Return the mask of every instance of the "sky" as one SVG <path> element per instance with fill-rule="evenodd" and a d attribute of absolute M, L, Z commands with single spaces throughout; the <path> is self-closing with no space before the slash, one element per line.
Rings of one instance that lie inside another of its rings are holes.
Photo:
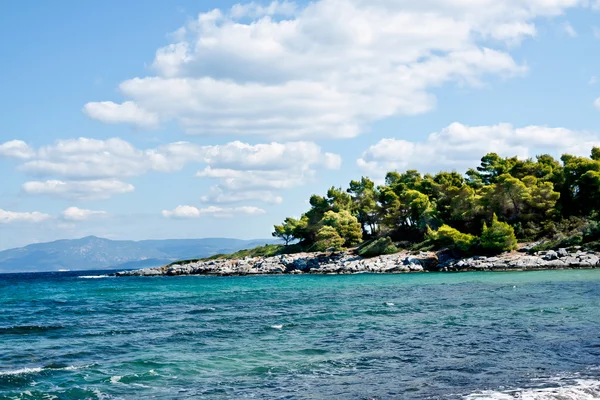
<path fill-rule="evenodd" d="M 310 194 L 324 194 L 330 186 L 346 187 L 349 181 L 366 175 L 379 182 L 387 171 L 413 169 L 434 173 L 443 170 L 464 172 L 488 152 L 525 158 L 541 154 L 588 154 L 600 140 L 600 0 L 369 0 L 261 1 L 79 1 L 41 2 L 30 0 L 5 0 L 0 6 L 0 109 L 0 250 L 45 241 L 93 235 L 126 240 L 217 237 L 269 238 L 274 224 L 306 211 Z"/>

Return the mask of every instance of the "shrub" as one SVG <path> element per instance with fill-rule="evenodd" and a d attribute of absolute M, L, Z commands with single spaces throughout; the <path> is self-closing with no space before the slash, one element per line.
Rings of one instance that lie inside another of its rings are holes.
<path fill-rule="evenodd" d="M 497 217 L 494 213 L 492 223 L 489 227 L 484 223 L 483 230 L 480 241 L 482 248 L 490 252 L 500 252 L 516 250 L 518 248 L 518 244 L 514 230 L 509 224 L 498 221 Z"/>
<path fill-rule="evenodd" d="M 362 230 L 361 225 L 356 218 L 346 210 L 342 210 L 339 212 L 329 211 L 325 213 L 321 221 L 324 226 L 333 227 L 337 232 L 340 237 L 344 240 L 343 245 L 350 247 L 359 244 L 362 240 Z"/>
<path fill-rule="evenodd" d="M 588 241 L 595 241 L 600 240 L 600 223 L 596 221 L 590 221 L 588 225 L 585 228 L 583 234 L 583 240 L 587 242 Z"/>
<path fill-rule="evenodd" d="M 359 248 L 357 252 L 360 256 L 365 257 L 373 257 L 385 254 L 390 254 L 397 253 L 399 250 L 392 241 L 389 237 L 383 237 L 366 244 Z"/>
<path fill-rule="evenodd" d="M 474 235 L 462 233 L 459 231 L 447 225 L 442 225 L 436 232 L 428 228 L 428 239 L 439 247 L 447 246 L 447 247 L 458 250 L 465 253 L 471 252 L 476 243 L 477 239 Z"/>
<path fill-rule="evenodd" d="M 341 249 L 345 242 L 345 241 L 334 227 L 328 226 L 323 226 L 317 233 L 317 240 L 315 244 L 315 250 L 319 251 L 336 250 Z"/>

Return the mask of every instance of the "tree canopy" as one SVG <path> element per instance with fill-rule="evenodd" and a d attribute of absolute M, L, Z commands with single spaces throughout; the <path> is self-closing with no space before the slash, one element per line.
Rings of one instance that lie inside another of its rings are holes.
<path fill-rule="evenodd" d="M 475 245 L 490 251 L 515 250 L 517 240 L 535 240 L 551 236 L 574 219 L 596 221 L 600 218 L 600 148 L 593 148 L 589 158 L 564 154 L 559 161 L 547 154 L 524 160 L 514 157 L 504 158 L 495 153 L 484 154 L 479 166 L 468 170 L 464 175 L 454 172 L 441 172 L 437 174 L 422 174 L 415 170 L 389 172 L 380 186 L 367 177 L 351 181 L 347 189 L 331 187 L 324 197 L 314 194 L 310 199 L 310 208 L 298 219 L 286 218 L 282 225 L 275 225 L 273 236 L 283 239 L 286 245 L 296 240 L 306 250 L 337 249 L 356 246 L 365 240 L 388 238 L 396 242 L 419 243 L 428 240 L 434 243 L 451 245 L 463 252 Z M 393 243 L 388 240 L 379 243 L 382 248 L 393 248 Z"/>

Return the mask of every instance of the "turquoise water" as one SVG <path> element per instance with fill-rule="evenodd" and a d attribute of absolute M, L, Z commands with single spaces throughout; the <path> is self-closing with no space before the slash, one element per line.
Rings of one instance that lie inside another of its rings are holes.
<path fill-rule="evenodd" d="M 111 278 L 83 278 L 91 273 L 69 273 L 0 275 L 0 399 L 97 399 L 182 398 L 227 399 L 404 399 L 501 398 L 501 392 L 546 386 L 595 385 L 600 378 L 600 270 L 512 273 L 415 274 L 401 275 Z"/>

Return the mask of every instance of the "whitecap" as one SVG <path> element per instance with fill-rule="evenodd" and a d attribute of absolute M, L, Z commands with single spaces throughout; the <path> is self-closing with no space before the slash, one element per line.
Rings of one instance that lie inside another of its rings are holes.
<path fill-rule="evenodd" d="M 23 369 L 4 371 L 0 371 L 0 376 L 14 375 L 18 375 L 33 374 L 43 371 L 43 368 L 21 368 Z"/>
<path fill-rule="evenodd" d="M 21 375 L 35 374 L 39 373 L 43 371 L 73 371 L 89 367 L 94 364 L 79 366 L 71 366 L 52 368 L 54 367 L 45 367 L 23 368 L 15 370 L 0 371 L 0 376 Z"/>
<path fill-rule="evenodd" d="M 386 302 L 385 305 L 391 307 L 395 306 L 395 304 L 391 302 Z"/>
<path fill-rule="evenodd" d="M 464 397 L 465 400 L 513 400 L 515 399 L 526 400 L 589 400 L 600 399 L 600 381 L 596 380 L 582 379 L 577 379 L 565 384 L 553 387 L 529 389 L 519 389 L 501 392 L 497 391 L 484 391 L 473 393 Z"/>
<path fill-rule="evenodd" d="M 96 279 L 109 278 L 112 276 L 106 275 L 100 275 L 96 276 L 80 276 L 77 278 L 86 279 Z"/>
<path fill-rule="evenodd" d="M 110 378 L 110 382 L 113 384 L 119 383 L 122 377 L 123 376 L 113 376 Z"/>
<path fill-rule="evenodd" d="M 274 329 L 281 330 L 283 327 L 283 325 L 272 325 L 271 328 Z"/>

